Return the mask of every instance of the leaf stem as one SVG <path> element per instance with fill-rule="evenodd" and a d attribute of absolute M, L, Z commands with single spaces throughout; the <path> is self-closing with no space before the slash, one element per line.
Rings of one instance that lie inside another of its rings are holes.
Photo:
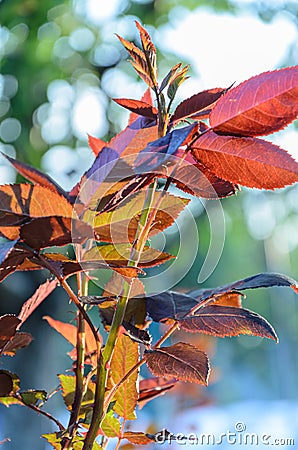
<path fill-rule="evenodd" d="M 42 415 L 46 417 L 50 420 L 54 422 L 59 428 L 60 431 L 65 431 L 65 428 L 60 421 L 53 416 L 49 413 L 43 410 L 37 406 L 32 404 L 27 404 L 25 403 L 20 395 L 16 394 L 15 397 L 17 400 L 21 401 L 23 405 Z"/>
<path fill-rule="evenodd" d="M 77 319 L 77 333 L 76 352 L 77 356 L 76 360 L 75 377 L 75 388 L 74 399 L 68 425 L 68 436 L 62 440 L 62 450 L 70 449 L 78 426 L 78 419 L 81 405 L 84 394 L 84 370 L 86 337 L 85 330 L 85 322 L 83 314 L 78 310 Z M 84 296 L 88 295 L 88 281 L 85 273 L 78 273 L 77 276 L 78 296 Z M 77 246 L 76 253 L 77 259 L 81 260 L 82 247 Z"/>

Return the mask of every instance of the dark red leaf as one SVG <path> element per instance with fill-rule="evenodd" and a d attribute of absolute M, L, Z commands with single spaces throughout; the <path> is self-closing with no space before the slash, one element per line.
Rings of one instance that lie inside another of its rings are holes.
<path fill-rule="evenodd" d="M 83 243 L 88 239 L 93 237 L 93 233 L 92 229 L 88 223 L 67 217 L 51 216 L 53 217 L 45 217 L 33 219 L 28 223 L 21 226 L 20 233 L 21 240 L 23 241 L 31 247 L 35 249 L 39 249 L 52 246 L 61 246 L 73 243 Z"/>
<path fill-rule="evenodd" d="M 277 274 L 273 273 L 261 273 L 238 281 L 222 286 L 216 288 L 195 290 L 190 293 L 191 296 L 197 298 L 198 302 L 204 301 L 212 297 L 218 297 L 224 294 L 231 292 L 236 292 L 248 289 L 252 289 L 264 287 L 270 287 L 277 286 L 290 287 L 297 290 L 297 282 L 293 279 L 284 275 Z"/>
<path fill-rule="evenodd" d="M 35 184 L 43 186 L 50 189 L 67 198 L 67 193 L 48 175 L 47 175 L 33 167 L 28 164 L 18 161 L 11 157 L 1 152 L 2 154 L 13 166 L 23 177 Z"/>
<path fill-rule="evenodd" d="M 152 373 L 157 376 L 167 376 L 174 377 L 179 380 L 194 382 L 201 384 L 207 385 L 209 373 L 209 362 L 206 354 L 191 344 L 183 343 L 177 343 L 172 346 L 159 348 L 151 351 L 146 351 L 144 355 L 147 364 Z"/>
<path fill-rule="evenodd" d="M 272 143 L 259 139 L 247 137 L 221 136 L 209 130 L 208 132 L 199 137 L 196 142 L 192 145 L 191 151 L 194 157 L 197 161 L 205 166 L 217 176 L 233 183 L 249 187 L 253 187 L 261 189 L 269 189 L 280 188 L 298 181 L 298 164 L 288 153 Z"/>
<path fill-rule="evenodd" d="M 4 349 L 3 351 L 4 355 L 6 355 L 13 356 L 19 349 L 27 347 L 31 342 L 32 342 L 33 338 L 30 333 L 22 332 L 17 332 L 14 336 L 11 341 L 6 344 Z"/>
<path fill-rule="evenodd" d="M 147 88 L 143 95 L 141 99 L 141 101 L 146 103 L 150 105 L 151 107 L 155 107 L 154 106 L 151 93 L 151 89 L 149 88 Z M 130 125 L 139 117 L 138 114 L 132 113 L 131 113 L 129 117 L 129 120 L 128 125 Z"/>
<path fill-rule="evenodd" d="M 0 282 L 4 280 L 7 276 L 15 271 L 19 265 L 23 263 L 27 257 L 31 256 L 30 252 L 18 245 L 18 240 L 15 240 L 4 243 L 0 245 Z"/>
<path fill-rule="evenodd" d="M 157 114 L 158 112 L 156 108 L 149 104 L 145 102 L 137 100 L 121 98 L 114 98 L 113 100 L 118 104 L 123 107 L 138 115 L 139 115 L 155 120 L 157 119 Z"/>
<path fill-rule="evenodd" d="M 14 315 L 10 314 L 6 314 L 6 315 L 0 317 L 0 350 L 2 350 L 5 346 L 14 336 L 18 327 L 21 322 L 19 318 L 18 318 Z"/>
<path fill-rule="evenodd" d="M 177 122 L 186 118 L 189 118 L 200 111 L 201 111 L 213 104 L 226 92 L 226 89 L 217 88 L 206 90 L 194 95 L 191 97 L 181 102 L 177 107 L 170 121 L 174 124 Z"/>
<path fill-rule="evenodd" d="M 198 305 L 198 301 L 192 296 L 185 294 L 175 292 L 171 291 L 166 291 L 158 294 L 150 296 L 146 296 L 146 306 L 147 312 L 151 319 L 157 322 L 161 321 L 165 319 L 176 319 L 184 316 L 188 314 L 191 309 Z"/>
<path fill-rule="evenodd" d="M 280 69 L 272 72 L 266 72 L 249 79 L 231 90 L 217 102 L 210 115 L 210 125 L 216 133 L 243 136 L 257 136 L 270 134 L 283 128 L 294 120 L 298 114 L 298 66 Z"/>
<path fill-rule="evenodd" d="M 245 309 L 229 306 L 208 305 L 208 306 L 201 308 L 195 315 L 179 320 L 179 325 L 183 330 L 195 333 L 195 332 L 199 332 L 221 337 L 230 336 L 237 336 L 240 334 L 245 334 L 266 337 L 278 341 L 276 334 L 272 326 L 262 317 L 256 313 Z"/>
<path fill-rule="evenodd" d="M 58 281 L 55 279 L 50 281 L 48 280 L 44 283 L 40 285 L 32 296 L 24 303 L 18 316 L 18 320 L 20 321 L 19 327 L 24 323 L 33 312 L 53 291 L 58 285 Z"/>

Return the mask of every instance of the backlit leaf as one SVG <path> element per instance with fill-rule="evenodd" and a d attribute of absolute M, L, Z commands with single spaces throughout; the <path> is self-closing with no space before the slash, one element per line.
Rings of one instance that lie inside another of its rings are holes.
<path fill-rule="evenodd" d="M 136 25 L 139 31 L 140 36 L 143 49 L 146 58 L 148 70 L 148 74 L 149 76 L 152 81 L 152 85 L 156 87 L 157 87 L 157 72 L 156 53 L 156 49 L 154 45 L 148 32 L 142 27 L 140 23 L 136 21 Z"/>
<path fill-rule="evenodd" d="M 121 380 L 126 374 L 139 360 L 139 355 L 138 344 L 132 341 L 131 338 L 123 334 L 120 334 L 117 341 L 117 345 L 115 347 L 111 363 L 110 374 L 109 372 L 111 386 L 113 386 L 121 381 Z M 117 391 L 112 401 L 117 401 L 113 407 L 113 410 L 120 416 L 127 420 L 132 420 L 136 419 L 135 410 L 138 398 L 138 393 L 136 385 L 138 376 L 138 372 L 136 370 L 120 387 Z"/>
<path fill-rule="evenodd" d="M 133 242 L 135 238 L 140 216 L 141 216 L 146 196 L 146 191 L 142 190 L 130 196 L 120 205 L 114 211 L 99 214 L 95 217 L 92 224 L 95 234 L 96 239 L 105 242 L 120 243 Z M 162 201 L 156 213 L 156 217 L 149 233 L 149 238 L 173 224 L 180 213 L 189 202 L 189 200 L 174 196 L 168 193 L 155 192 L 152 202 L 153 207 L 162 195 Z M 152 208 L 152 213 L 157 210 Z"/>
<path fill-rule="evenodd" d="M 72 405 L 74 400 L 75 388 L 75 376 L 61 374 L 57 376 L 59 378 L 62 391 L 63 400 L 68 410 L 71 410 Z M 80 416 L 82 417 L 86 411 L 90 410 L 93 406 L 94 395 L 95 391 L 95 382 L 89 381 L 87 390 L 84 396 L 82 401 L 81 406 Z"/>
<path fill-rule="evenodd" d="M 140 410 L 145 404 L 157 397 L 163 395 L 168 391 L 172 389 L 176 384 L 177 380 L 159 377 L 155 378 L 144 379 L 140 381 L 139 386 L 139 391 L 138 406 Z"/>
<path fill-rule="evenodd" d="M 187 156 L 187 160 L 180 164 L 179 168 L 175 172 L 172 182 L 180 189 L 190 194 L 205 198 L 214 199 L 230 196 L 235 194 L 238 189 L 238 186 L 217 176 L 205 166 L 196 162 L 189 153 Z"/>
<path fill-rule="evenodd" d="M 147 364 L 152 373 L 157 376 L 168 376 L 173 377 L 179 380 L 194 382 L 201 384 L 207 385 L 209 372 L 209 362 L 206 354 L 194 346 L 190 344 L 180 342 L 168 347 L 164 347 L 145 352 L 144 356 Z"/>
<path fill-rule="evenodd" d="M 106 142 L 98 138 L 88 135 L 88 143 L 90 147 L 95 155 L 95 156 L 99 156 L 98 155 L 106 145 Z"/>
<path fill-rule="evenodd" d="M 188 77 L 186 75 L 188 71 L 189 67 L 188 65 L 180 69 L 175 73 L 174 73 L 169 81 L 167 92 L 168 97 L 172 100 L 174 99 L 178 88 Z"/>
<path fill-rule="evenodd" d="M 113 411 L 111 409 L 106 415 L 101 425 L 102 432 L 103 432 L 105 436 L 110 437 L 120 437 L 121 435 L 119 418 L 118 420 L 114 415 Z"/>
<path fill-rule="evenodd" d="M 142 102 L 144 102 L 152 107 L 154 106 L 151 93 L 151 89 L 149 88 L 147 88 L 143 95 L 141 99 Z M 128 125 L 132 124 L 139 116 L 138 114 L 132 112 L 129 117 L 129 120 Z"/>
<path fill-rule="evenodd" d="M 272 72 L 266 72 L 249 79 L 238 86 L 232 89 L 223 97 L 218 102 L 210 114 L 210 124 L 215 132 L 225 134 L 243 136 L 257 136 L 270 134 L 283 128 L 294 120 L 298 114 L 298 66 L 280 69 Z"/>
<path fill-rule="evenodd" d="M 121 98 L 114 98 L 113 100 L 118 104 L 123 107 L 138 115 L 140 115 L 149 118 L 153 120 L 157 120 L 157 109 L 151 105 L 145 102 L 137 100 Z"/>
<path fill-rule="evenodd" d="M 241 308 L 227 306 L 209 305 L 200 309 L 195 315 L 179 320 L 179 325 L 183 330 L 195 333 L 195 332 L 199 332 L 221 337 L 230 336 L 237 336 L 240 334 L 246 334 L 270 338 L 276 341 L 278 340 L 275 332 L 271 325 L 261 316 L 251 311 Z"/>
<path fill-rule="evenodd" d="M 194 157 L 198 162 L 204 165 L 215 174 L 219 177 L 234 183 L 249 187 L 253 187 L 261 189 L 269 189 L 280 188 L 298 181 L 298 164 L 289 154 L 272 143 L 259 139 L 249 137 L 221 136 L 209 130 L 208 132 L 199 137 L 197 141 L 193 144 L 191 150 Z"/>
<path fill-rule="evenodd" d="M 84 258 L 88 261 L 93 260 L 104 260 L 107 264 L 111 264 L 115 263 L 119 265 L 123 265 L 126 266 L 128 261 L 130 260 L 131 248 L 128 244 L 120 244 L 116 245 L 110 244 L 101 246 L 95 247 L 85 253 Z M 147 246 L 145 246 L 143 251 L 140 256 L 140 261 L 138 265 L 140 267 L 152 267 L 163 263 L 171 259 L 175 258 L 174 256 L 160 251 Z"/>
<path fill-rule="evenodd" d="M 50 189 L 59 194 L 67 198 L 67 193 L 48 175 L 47 175 L 26 163 L 18 161 L 15 159 L 3 153 L 2 154 L 13 166 L 23 177 L 35 184 L 43 186 Z"/>
<path fill-rule="evenodd" d="M 202 110 L 203 110 L 216 102 L 226 91 L 226 89 L 218 88 L 213 89 L 209 89 L 194 95 L 191 97 L 181 102 L 177 107 L 170 121 L 174 123 L 184 119 L 192 116 Z"/>
<path fill-rule="evenodd" d="M 62 196 L 50 189 L 46 187 L 38 185 L 26 184 L 21 184 L 4 185 L 0 186 L 0 213 L 13 213 L 27 218 L 52 216 L 53 215 L 68 217 L 72 217 L 73 211 L 71 204 Z"/>
<path fill-rule="evenodd" d="M 20 321 L 20 327 L 24 323 L 37 307 L 51 294 L 58 285 L 58 281 L 55 279 L 53 280 L 48 280 L 44 283 L 39 286 L 34 293 L 23 305 L 18 316 L 18 320 Z"/>
<path fill-rule="evenodd" d="M 54 319 L 48 316 L 44 316 L 43 319 L 47 320 L 48 324 L 53 328 L 59 333 L 69 342 L 75 347 L 77 338 L 77 328 L 73 325 L 69 323 L 65 323 Z M 86 322 L 85 327 L 86 353 L 91 354 L 97 350 L 97 346 L 96 343 L 95 338 L 92 333 L 88 324 Z"/>

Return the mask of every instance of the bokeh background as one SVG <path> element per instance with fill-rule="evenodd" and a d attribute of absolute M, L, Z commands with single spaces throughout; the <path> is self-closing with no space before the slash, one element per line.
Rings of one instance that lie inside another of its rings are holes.
<path fill-rule="evenodd" d="M 140 20 L 151 34 L 159 52 L 159 71 L 162 77 L 176 62 L 191 63 L 191 77 L 180 90 L 178 101 L 206 88 L 230 86 L 258 73 L 287 65 L 298 64 L 298 3 L 294 1 L 272 0 L 155 0 L 79 0 L 67 1 L 45 0 L 1 0 L 0 5 L 0 52 L 1 64 L 0 87 L 0 151 L 43 169 L 66 189 L 70 189 L 94 160 L 87 143 L 87 133 L 108 140 L 126 125 L 128 114 L 112 101 L 113 97 L 140 98 L 146 88 L 128 63 L 126 54 L 114 34 L 138 42 L 133 20 Z M 172 395 L 156 400 L 139 412 L 140 423 L 138 429 L 158 430 L 165 427 L 174 432 L 223 433 L 229 429 L 234 432 L 236 422 L 244 422 L 247 432 L 272 434 L 278 437 L 295 438 L 298 446 L 298 312 L 296 295 L 288 289 L 250 291 L 244 305 L 266 316 L 276 329 L 280 339 L 279 345 L 254 337 L 242 337 L 218 340 L 187 335 L 188 340 L 204 347 L 212 358 L 213 372 L 208 389 L 182 384 Z M 221 201 L 225 214 L 225 245 L 219 264 L 204 283 L 204 287 L 220 285 L 262 271 L 280 272 L 298 278 L 298 191 L 295 186 L 280 191 L 270 192 L 243 189 L 239 196 Z M 34 335 L 34 342 L 14 358 L 1 358 L 0 367 L 14 371 L 21 377 L 22 389 L 41 388 L 51 392 L 58 386 L 57 374 L 69 370 L 72 361 L 66 354 L 71 347 L 41 319 L 45 314 L 64 321 L 73 320 L 74 312 L 62 290 L 58 289 L 34 313 L 23 328 Z M 39 436 L 54 429 L 44 418 L 18 406 L 7 409 L 0 404 L 0 441 L 8 436 L 13 440 L 2 447 L 16 450 L 47 449 L 47 445 Z M 0 285 L 0 313 L 18 313 L 22 304 L 46 278 L 46 273 L 15 273 Z M 197 223 L 200 240 L 199 251 L 194 264 L 176 288 L 184 291 L 199 287 L 197 278 L 210 243 L 210 227 L 204 208 L 197 202 L 191 207 Z M 297 123 L 269 138 L 297 157 Z M 5 184 L 22 180 L 1 156 L 0 163 L 0 181 Z M 57 412 L 62 421 L 66 419 L 61 398 L 56 394 L 48 401 L 48 411 Z M 175 249 L 176 239 L 173 229 L 167 236 L 167 250 Z M 220 448 L 229 448 L 230 444 L 222 444 Z"/>

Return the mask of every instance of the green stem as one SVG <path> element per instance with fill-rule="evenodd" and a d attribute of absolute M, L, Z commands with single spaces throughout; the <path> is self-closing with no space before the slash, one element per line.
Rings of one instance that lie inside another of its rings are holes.
<path fill-rule="evenodd" d="M 75 373 L 75 390 L 71 413 L 68 426 L 68 436 L 63 439 L 62 444 L 62 449 L 65 450 L 70 449 L 78 427 L 78 420 L 83 397 L 84 395 L 84 370 L 86 337 L 85 330 L 85 322 L 84 317 L 80 311 L 78 311 L 77 318 L 77 334 L 76 351 L 77 355 Z M 77 276 L 78 296 L 88 295 L 88 281 L 85 274 L 79 273 Z M 77 259 L 81 261 L 81 248 L 77 248 Z"/>
<path fill-rule="evenodd" d="M 98 368 L 96 382 L 96 387 L 94 403 L 94 409 L 89 430 L 84 443 L 83 450 L 91 450 L 99 429 L 101 423 L 105 415 L 104 400 L 107 380 L 111 361 L 121 325 L 123 321 L 130 294 L 132 283 L 125 280 L 122 294 L 117 304 L 108 338 L 102 354 L 98 360 Z M 133 246 L 128 264 L 129 267 L 137 267 L 138 265 L 142 250 L 148 237 L 143 235 L 143 238 L 139 240 L 138 237 L 146 225 L 152 204 L 156 186 L 156 182 L 147 191 L 146 197 L 136 233 L 136 238 Z"/>

